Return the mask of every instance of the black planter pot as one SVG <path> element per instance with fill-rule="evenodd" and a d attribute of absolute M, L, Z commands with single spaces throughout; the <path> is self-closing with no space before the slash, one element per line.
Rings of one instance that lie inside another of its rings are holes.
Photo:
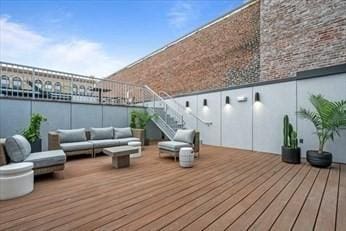
<path fill-rule="evenodd" d="M 321 154 L 318 153 L 318 151 L 312 150 L 308 150 L 306 153 L 306 157 L 308 162 L 313 166 L 321 168 L 325 168 L 330 166 L 332 162 L 332 154 L 328 152 L 324 152 Z"/>
<path fill-rule="evenodd" d="M 294 164 L 300 164 L 301 160 L 301 149 L 299 148 L 293 149 L 295 148 L 290 148 L 282 146 L 281 148 L 282 152 L 282 156 L 281 154 L 282 160 L 284 162 Z"/>
<path fill-rule="evenodd" d="M 37 139 L 36 141 L 32 143 L 30 142 L 31 147 L 31 151 L 32 153 L 35 152 L 41 152 L 42 150 L 42 141 L 41 139 Z"/>

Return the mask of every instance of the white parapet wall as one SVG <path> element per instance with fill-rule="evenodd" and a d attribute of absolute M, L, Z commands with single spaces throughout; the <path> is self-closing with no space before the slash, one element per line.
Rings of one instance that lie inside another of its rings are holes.
<path fill-rule="evenodd" d="M 346 73 L 319 77 L 300 79 L 270 84 L 256 85 L 249 87 L 225 90 L 207 93 L 195 94 L 175 98 L 183 105 L 189 100 L 189 108 L 201 118 L 213 122 L 210 126 L 202 123 L 193 117 L 185 115 L 186 126 L 190 128 L 195 128 L 201 132 L 201 139 L 204 144 L 229 147 L 280 154 L 283 141 L 283 116 L 287 114 L 292 124 L 298 132 L 298 138 L 303 140 L 299 145 L 302 149 L 302 156 L 305 157 L 306 150 L 318 148 L 318 141 L 312 123 L 298 117 L 296 113 L 300 107 L 311 108 L 309 101 L 309 95 L 314 94 L 321 94 L 331 100 L 346 100 Z M 326 146 L 326 150 L 333 153 L 334 162 L 339 162 L 346 163 L 346 131 L 341 131 L 342 137 L 337 137 L 334 143 L 329 142 Z M 260 96 L 260 101 L 255 103 L 254 99 L 257 91 Z M 226 105 L 226 96 L 230 97 L 230 104 Z M 239 97 L 246 98 L 246 101 L 238 102 Z M 205 98 L 207 101 L 207 106 L 202 105 Z"/>

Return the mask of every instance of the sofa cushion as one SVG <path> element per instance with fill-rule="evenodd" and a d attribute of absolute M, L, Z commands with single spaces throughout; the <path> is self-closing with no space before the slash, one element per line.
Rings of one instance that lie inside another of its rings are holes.
<path fill-rule="evenodd" d="M 127 128 L 114 128 L 114 138 L 116 139 L 127 138 L 132 137 L 132 131 L 130 127 L 125 127 Z"/>
<path fill-rule="evenodd" d="M 61 150 L 54 150 L 50 151 L 46 151 L 42 152 L 32 153 L 23 161 L 26 162 L 31 162 L 34 164 L 34 168 L 39 168 L 52 166 L 65 164 L 66 160 L 66 156 L 64 152 Z"/>
<path fill-rule="evenodd" d="M 90 128 L 90 139 L 93 140 L 99 140 L 112 139 L 114 135 L 113 134 L 113 127 L 108 127 L 106 128 Z"/>
<path fill-rule="evenodd" d="M 93 148 L 93 144 L 92 143 L 88 141 L 83 141 L 85 142 L 78 142 L 64 143 L 60 144 L 60 147 L 66 152 L 71 151 L 75 151 L 91 149 Z"/>
<path fill-rule="evenodd" d="M 86 133 L 84 128 L 80 128 L 82 129 L 72 129 L 68 130 L 58 129 L 57 131 L 59 135 L 60 139 L 60 143 L 65 143 L 78 142 L 85 141 L 87 140 Z"/>
<path fill-rule="evenodd" d="M 119 141 L 112 139 L 108 139 L 104 140 L 89 140 L 90 143 L 92 143 L 94 148 L 101 148 L 117 146 L 119 145 Z"/>
<path fill-rule="evenodd" d="M 135 137 L 128 137 L 130 138 L 125 138 L 117 139 L 115 140 L 119 142 L 119 145 L 127 145 L 129 141 L 130 142 L 135 141 L 140 141 L 140 139 Z"/>
<path fill-rule="evenodd" d="M 192 129 L 185 129 L 187 130 L 178 129 L 173 139 L 175 141 L 187 143 L 192 144 L 194 139 L 195 131 Z"/>
<path fill-rule="evenodd" d="M 179 148 L 186 147 L 192 147 L 192 145 L 188 143 L 175 141 L 163 141 L 158 143 L 158 147 L 161 149 L 169 150 L 170 151 L 177 152 L 181 149 Z"/>
<path fill-rule="evenodd" d="M 31 148 L 30 144 L 26 139 L 26 138 L 20 135 L 14 135 L 14 136 L 7 138 L 5 142 L 5 146 L 7 154 L 12 162 L 21 162 L 28 157 L 31 152 Z"/>

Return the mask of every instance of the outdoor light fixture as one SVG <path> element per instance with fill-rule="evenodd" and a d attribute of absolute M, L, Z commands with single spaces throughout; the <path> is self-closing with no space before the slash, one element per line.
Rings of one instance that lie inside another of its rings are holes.
<path fill-rule="evenodd" d="M 256 92 L 255 95 L 255 102 L 259 102 L 260 100 L 260 96 L 259 92 Z"/>
<path fill-rule="evenodd" d="M 187 109 L 188 107 L 189 109 L 189 101 L 186 101 L 185 105 Z"/>
<path fill-rule="evenodd" d="M 247 101 L 247 97 L 245 96 L 238 96 L 237 99 L 238 102 L 246 102 Z"/>
<path fill-rule="evenodd" d="M 203 106 L 208 106 L 207 103 L 207 99 L 204 99 L 203 102 Z"/>
<path fill-rule="evenodd" d="M 230 97 L 228 96 L 226 96 L 225 101 L 226 104 L 230 104 Z"/>

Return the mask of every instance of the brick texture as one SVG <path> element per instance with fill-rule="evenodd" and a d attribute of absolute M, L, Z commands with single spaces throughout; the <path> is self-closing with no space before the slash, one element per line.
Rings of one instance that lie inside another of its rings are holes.
<path fill-rule="evenodd" d="M 156 91 L 164 90 L 174 95 L 182 93 L 211 89 L 221 88 L 232 85 L 237 85 L 259 81 L 259 74 L 260 60 L 259 53 L 260 5 L 258 1 L 253 4 L 206 28 L 154 55 L 128 68 L 123 69 L 110 77 L 112 79 L 138 84 L 147 84 Z"/>
<path fill-rule="evenodd" d="M 300 71 L 346 63 L 346 0 L 261 0 L 261 10 L 260 55 L 261 59 L 260 70 L 260 77 L 261 81 L 291 77 L 296 76 L 296 73 Z"/>

